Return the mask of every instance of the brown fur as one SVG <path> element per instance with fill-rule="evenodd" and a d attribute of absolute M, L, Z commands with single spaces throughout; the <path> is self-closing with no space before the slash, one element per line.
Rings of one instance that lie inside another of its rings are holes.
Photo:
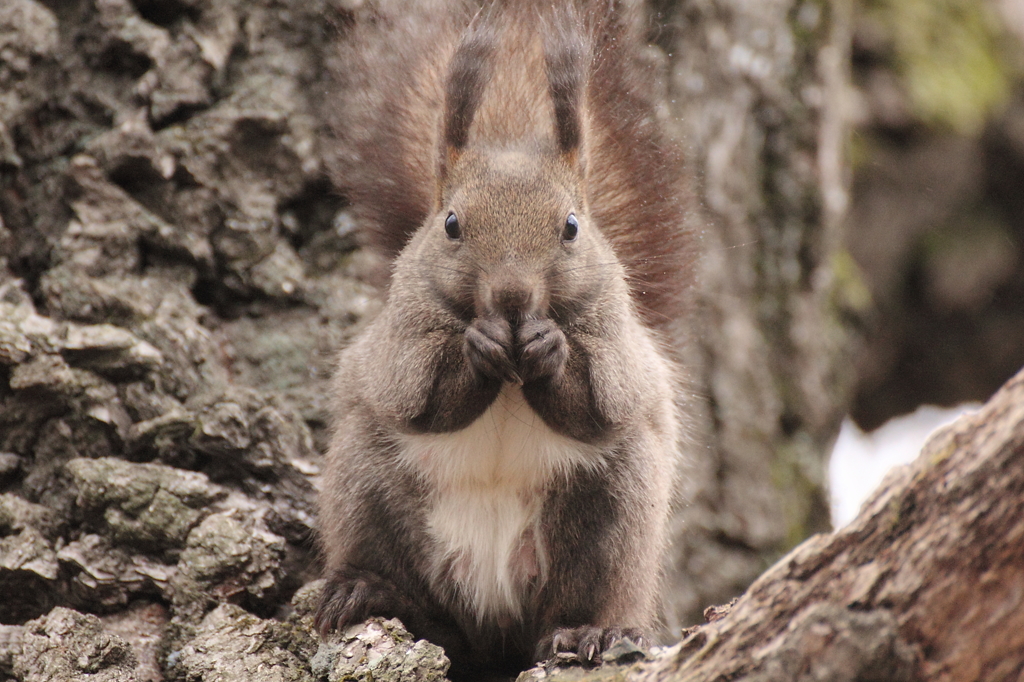
<path fill-rule="evenodd" d="M 453 661 L 451 679 L 473 679 L 490 672 L 511 673 L 555 651 L 570 650 L 591 661 L 619 635 L 645 636 L 653 624 L 680 425 L 675 405 L 677 370 L 658 330 L 676 315 L 688 284 L 689 260 L 678 160 L 656 130 L 650 75 L 642 68 L 635 18 L 616 2 L 552 8 L 540 0 L 516 0 L 485 7 L 421 3 L 393 15 L 376 6 L 366 11 L 343 53 L 334 169 L 367 229 L 367 243 L 394 260 L 387 300 L 381 313 L 342 354 L 335 382 L 335 424 L 320 502 L 321 539 L 328 583 L 317 617 L 321 629 L 342 628 L 372 615 L 399 617 L 414 634 L 443 645 Z"/>
<path fill-rule="evenodd" d="M 687 314 L 695 242 L 684 226 L 694 201 L 688 193 L 679 149 L 663 135 L 657 120 L 657 74 L 643 54 L 643 25 L 636 4 L 615 0 L 566 2 L 560 11 L 543 11 L 544 1 L 502 2 L 505 13 L 525 17 L 512 27 L 498 64 L 521 63 L 526 67 L 509 72 L 499 70 L 488 88 L 491 99 L 476 115 L 474 134 L 489 141 L 550 137 L 553 103 L 546 82 L 536 87 L 545 70 L 533 46 L 539 27 L 545 41 L 560 44 L 565 64 L 553 71 L 564 80 L 580 82 L 562 86 L 569 93 L 581 93 L 586 164 L 586 191 L 589 208 L 627 271 L 631 292 L 648 322 L 657 329 Z M 361 17 L 364 24 L 344 44 L 336 65 L 338 99 L 333 101 L 330 171 L 341 191 L 350 199 L 364 228 L 364 242 L 391 261 L 435 206 L 440 185 L 438 157 L 446 75 L 450 59 L 468 27 L 502 11 L 465 0 L 412 3 L 397 1 L 390 13 L 376 6 Z M 553 78 L 552 89 L 558 91 L 560 79 Z M 551 46 L 548 54 L 559 54 L 559 47 Z"/>

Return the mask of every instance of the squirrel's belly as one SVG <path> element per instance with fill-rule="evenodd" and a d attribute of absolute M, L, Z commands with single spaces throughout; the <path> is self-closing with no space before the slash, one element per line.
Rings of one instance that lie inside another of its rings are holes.
<path fill-rule="evenodd" d="M 546 573 L 546 554 L 539 525 L 548 484 L 579 466 L 600 466 L 601 459 L 595 448 L 553 432 L 526 402 L 519 387 L 506 384 L 493 404 L 475 421 L 463 430 L 444 434 L 405 435 L 399 438 L 403 457 L 428 483 L 433 493 L 427 513 L 427 529 L 436 543 L 432 569 L 435 584 L 470 607 L 480 620 L 518 618 L 530 586 L 542 583 Z"/>

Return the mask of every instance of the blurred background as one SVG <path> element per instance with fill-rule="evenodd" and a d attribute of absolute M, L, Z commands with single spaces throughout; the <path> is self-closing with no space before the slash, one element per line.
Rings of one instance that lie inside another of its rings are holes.
<path fill-rule="evenodd" d="M 1024 363 L 1024 163 L 1024 90 L 1021 83 L 1024 2 L 1003 0 L 991 3 L 951 2 L 860 3 L 856 10 L 853 34 L 852 71 L 857 97 L 852 111 L 854 130 L 850 153 L 853 172 L 853 201 L 846 242 L 873 300 L 857 361 L 858 378 L 849 420 L 845 422 L 831 462 L 834 523 L 851 519 L 857 505 L 890 465 L 911 458 L 930 430 L 986 398 Z"/>
<path fill-rule="evenodd" d="M 1021 78 L 1024 32 L 1024 3 L 1013 0 L 993 2 L 863 2 L 856 6 L 851 59 L 855 93 L 850 161 L 853 172 L 852 200 L 846 242 L 873 302 L 857 361 L 857 382 L 851 410 L 854 421 L 869 430 L 922 404 L 950 405 L 985 399 L 1024 363 L 1024 90 Z"/>

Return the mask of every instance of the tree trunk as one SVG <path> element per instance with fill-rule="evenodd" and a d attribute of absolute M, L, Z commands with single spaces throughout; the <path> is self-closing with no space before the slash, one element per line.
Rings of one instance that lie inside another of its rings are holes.
<path fill-rule="evenodd" d="M 809 534 L 830 528 L 825 476 L 827 456 L 852 392 L 846 323 L 851 309 L 867 303 L 844 277 L 848 259 L 840 249 L 848 188 L 845 160 L 850 8 L 848 0 L 745 2 L 738 0 L 694 0 L 668 3 L 661 9 L 666 28 L 659 41 L 670 56 L 669 100 L 674 125 L 687 146 L 710 225 L 704 235 L 698 343 L 693 352 L 695 403 L 699 444 L 688 472 L 690 504 L 681 511 L 667 612 L 673 627 L 696 622 L 707 603 L 722 603 L 737 594 L 773 560 Z"/>
<path fill-rule="evenodd" d="M 853 680 L 1005 681 L 1019 679 L 1024 670 L 1024 371 L 1020 371 L 979 411 L 935 432 L 914 463 L 893 470 L 851 524 L 832 534 L 818 534 L 800 545 L 761 576 L 742 597 L 729 606 L 707 611 L 709 623 L 689 629 L 682 642 L 654 661 L 633 666 L 624 677 L 635 681 L 746 680 L 770 681 Z M 608 670 L 594 676 L 570 679 L 607 679 Z"/>

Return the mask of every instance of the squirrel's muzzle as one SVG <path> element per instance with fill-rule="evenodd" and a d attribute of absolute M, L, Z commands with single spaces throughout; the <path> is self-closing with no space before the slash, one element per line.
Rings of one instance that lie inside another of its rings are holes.
<path fill-rule="evenodd" d="M 545 299 L 544 284 L 539 276 L 518 272 L 508 267 L 481 280 L 478 304 L 478 314 L 485 316 L 499 316 L 507 320 L 515 327 L 522 320 L 541 316 Z"/>

